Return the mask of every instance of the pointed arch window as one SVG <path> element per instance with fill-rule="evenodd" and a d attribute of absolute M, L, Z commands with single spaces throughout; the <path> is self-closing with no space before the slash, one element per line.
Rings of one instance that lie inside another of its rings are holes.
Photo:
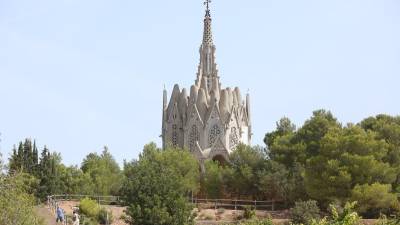
<path fill-rule="evenodd" d="M 239 139 L 238 136 L 237 129 L 236 127 L 232 127 L 231 130 L 231 132 L 229 138 L 229 147 L 232 151 L 239 143 Z"/>
<path fill-rule="evenodd" d="M 193 125 L 190 130 L 189 137 L 189 150 L 193 152 L 194 151 L 196 147 L 196 143 L 200 140 L 200 134 L 196 125 Z"/>
<path fill-rule="evenodd" d="M 209 132 L 209 146 L 211 147 L 215 142 L 221 133 L 221 131 L 220 127 L 216 124 L 212 126 Z"/>
<path fill-rule="evenodd" d="M 173 124 L 172 127 L 172 143 L 173 147 L 177 147 L 178 145 L 178 128 L 176 124 Z"/>

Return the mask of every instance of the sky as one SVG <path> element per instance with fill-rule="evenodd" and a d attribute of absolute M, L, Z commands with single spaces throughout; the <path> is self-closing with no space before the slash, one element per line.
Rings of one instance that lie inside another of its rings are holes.
<path fill-rule="evenodd" d="M 194 82 L 199 58 L 198 52 L 202 37 L 204 6 L 201 0 L 155 0 L 151 1 L 121 0 L 110 1 L 100 0 L 0 0 L 0 126 L 1 138 L 0 149 L 4 158 L 8 158 L 13 145 L 26 138 L 34 138 L 41 149 L 45 144 L 50 150 L 60 152 L 66 165 L 79 165 L 89 152 L 100 152 L 106 144 L 119 163 L 137 158 L 144 145 L 152 141 L 161 146 L 162 91 L 164 83 L 170 95 L 175 83 L 188 88 Z M 400 0 L 334 0 L 329 1 L 313 0 L 214 0 L 211 5 L 213 24 L 213 32 L 219 73 L 223 86 L 240 86 L 243 95 L 248 90 L 251 96 L 253 132 L 253 145 L 262 145 L 265 133 L 272 131 L 280 118 L 286 116 L 299 126 L 318 109 L 328 109 L 343 123 L 358 122 L 367 117 L 382 113 L 393 115 L 400 115 Z"/>

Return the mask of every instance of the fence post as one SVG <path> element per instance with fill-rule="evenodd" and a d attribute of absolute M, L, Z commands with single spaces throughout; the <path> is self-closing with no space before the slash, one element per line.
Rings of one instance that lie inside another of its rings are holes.
<path fill-rule="evenodd" d="M 275 203 L 273 199 L 272 202 L 272 211 L 275 211 Z"/>
<path fill-rule="evenodd" d="M 257 200 L 254 201 L 254 206 L 256 207 L 254 207 L 256 211 L 257 209 Z"/>

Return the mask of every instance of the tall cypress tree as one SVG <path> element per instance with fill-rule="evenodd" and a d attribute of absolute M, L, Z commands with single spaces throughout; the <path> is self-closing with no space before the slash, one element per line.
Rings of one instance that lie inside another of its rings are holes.
<path fill-rule="evenodd" d="M 33 172 L 34 175 L 37 176 L 39 167 L 38 164 L 39 163 L 38 160 L 39 160 L 38 157 L 38 150 L 36 145 L 36 141 L 34 141 L 33 148 L 32 158 Z"/>

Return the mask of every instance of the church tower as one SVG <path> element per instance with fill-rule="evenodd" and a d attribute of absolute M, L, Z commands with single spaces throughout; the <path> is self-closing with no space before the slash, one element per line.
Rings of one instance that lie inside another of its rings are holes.
<path fill-rule="evenodd" d="M 239 88 L 223 88 L 220 82 L 215 56 L 216 49 L 213 42 L 212 29 L 212 20 L 209 6 L 210 0 L 205 0 L 206 9 L 204 21 L 204 26 L 203 39 L 200 48 L 200 61 L 195 84 L 191 86 L 189 92 L 186 88 L 181 89 L 177 83 L 174 87 L 170 98 L 168 102 L 167 92 L 164 87 L 163 95 L 162 134 L 163 148 L 170 146 L 184 148 L 188 150 L 197 157 L 200 162 L 209 159 L 227 161 L 229 155 L 236 147 L 240 143 L 250 145 L 252 133 L 250 118 L 250 98 L 249 94 L 243 99 Z"/>

